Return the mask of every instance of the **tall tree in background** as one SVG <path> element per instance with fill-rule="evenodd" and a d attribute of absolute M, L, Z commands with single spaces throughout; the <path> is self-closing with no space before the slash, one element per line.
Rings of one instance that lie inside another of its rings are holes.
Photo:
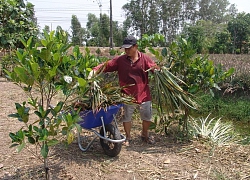
<path fill-rule="evenodd" d="M 134 35 L 141 37 L 142 37 L 143 34 L 154 34 L 159 32 L 160 26 L 160 14 L 159 14 L 161 10 L 159 7 L 159 0 L 131 0 L 129 3 L 125 4 L 122 8 L 125 12 L 126 20 L 126 24 L 130 26 L 128 30 L 132 31 Z M 129 34 L 133 34 L 130 31 Z"/>
<path fill-rule="evenodd" d="M 181 25 L 181 28 L 183 28 L 186 23 L 193 24 L 195 24 L 196 20 L 197 12 L 197 1 L 199 0 L 181 0 L 181 11 L 179 16 Z"/>
<path fill-rule="evenodd" d="M 227 8 L 230 4 L 228 0 L 199 0 L 198 6 L 199 5 L 198 19 L 201 20 L 211 21 L 214 23 L 222 23 L 226 22 L 226 21 L 225 17 L 228 12 L 228 10 Z"/>
<path fill-rule="evenodd" d="M 123 26 L 118 24 L 118 21 L 113 21 L 113 26 L 112 24 L 113 30 L 113 42 L 115 47 L 120 47 L 122 45 L 124 37 L 128 36 L 127 35 L 126 30 L 124 30 Z"/>
<path fill-rule="evenodd" d="M 86 25 L 88 33 L 88 40 L 86 44 L 88 46 L 99 46 L 100 44 L 100 40 L 99 36 L 100 32 L 100 21 L 96 16 L 95 14 L 89 13 L 88 16 L 88 20 Z"/>
<path fill-rule="evenodd" d="M 23 46 L 20 40 L 21 39 L 25 39 L 23 40 L 27 41 L 29 37 L 34 36 L 32 37 L 37 37 L 39 31 L 38 30 L 35 16 L 34 15 L 34 5 L 28 2 L 26 3 L 25 4 L 23 0 L 0 0 L 0 48 L 8 49 L 20 47 L 24 47 Z"/>
<path fill-rule="evenodd" d="M 81 27 L 81 24 L 78 19 L 76 15 L 72 15 L 71 23 L 72 35 L 72 43 L 73 45 L 77 45 L 81 46 L 83 45 L 84 37 L 86 33 L 84 28 Z"/>
<path fill-rule="evenodd" d="M 44 29 L 49 35 L 50 29 L 51 28 L 47 25 L 45 25 Z"/>
<path fill-rule="evenodd" d="M 190 41 L 193 48 L 194 49 L 195 49 L 197 53 L 207 53 L 212 51 L 212 53 L 221 53 L 226 52 L 224 48 L 229 47 L 230 43 L 229 39 L 227 39 L 228 31 L 225 29 L 227 28 L 226 24 L 217 24 L 210 21 L 198 20 L 195 25 L 189 24 L 191 25 L 186 25 L 182 32 L 182 37 L 183 37 L 189 41 Z M 222 42 L 223 38 L 226 41 Z"/>
<path fill-rule="evenodd" d="M 100 14 L 100 18 L 96 17 L 96 15 L 94 14 L 89 13 L 88 16 L 88 20 L 86 26 L 87 30 L 88 38 L 86 45 L 89 46 L 108 47 L 110 43 L 109 44 L 110 36 L 110 19 L 108 15 L 106 14 Z M 115 45 L 116 46 L 120 46 L 123 40 L 123 39 L 126 35 L 125 31 L 124 33 L 124 28 L 121 24 L 120 26 L 117 21 L 113 21 L 112 23 L 113 37 L 113 42 Z"/>
<path fill-rule="evenodd" d="M 236 18 L 233 18 L 228 24 L 228 30 L 231 34 L 231 36 L 233 44 L 233 52 L 231 53 L 247 53 L 248 51 L 248 49 L 250 42 L 250 14 L 240 13 L 239 13 Z M 247 51 L 247 52 L 241 52 L 243 51 Z"/>
<path fill-rule="evenodd" d="M 100 17 L 99 32 L 99 46 L 103 47 L 107 47 L 109 43 L 110 35 L 110 19 L 108 15 L 106 14 L 101 14 Z"/>
<path fill-rule="evenodd" d="M 134 33 L 134 35 L 142 37 L 142 35 L 146 33 L 147 31 L 147 21 L 148 17 L 149 1 L 147 0 L 132 0 L 128 3 L 126 4 L 121 8 L 125 11 L 125 15 L 128 20 L 129 21 L 131 22 L 130 27 Z"/>
<path fill-rule="evenodd" d="M 166 37 L 166 41 L 169 43 L 173 41 L 177 34 L 180 27 L 180 19 L 179 15 L 181 11 L 182 5 L 181 7 L 181 2 L 176 0 L 160 0 L 160 4 L 161 10 L 160 16 L 162 23 L 162 32 L 165 37 Z"/>
<path fill-rule="evenodd" d="M 148 17 L 146 33 L 149 34 L 155 34 L 159 32 L 160 28 L 160 17 L 159 15 L 160 9 L 158 5 L 158 0 L 153 0 L 149 1 L 149 8 Z"/>

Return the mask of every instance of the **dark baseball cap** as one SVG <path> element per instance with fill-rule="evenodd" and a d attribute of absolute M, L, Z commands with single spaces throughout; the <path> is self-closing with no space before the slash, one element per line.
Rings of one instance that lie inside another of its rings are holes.
<path fill-rule="evenodd" d="M 121 47 L 122 48 L 129 48 L 134 45 L 137 44 L 137 41 L 135 37 L 131 36 L 128 36 L 124 39 L 123 44 Z"/>

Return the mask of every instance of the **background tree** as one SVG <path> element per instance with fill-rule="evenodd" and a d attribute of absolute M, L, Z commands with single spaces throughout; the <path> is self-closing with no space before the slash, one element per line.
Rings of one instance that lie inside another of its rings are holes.
<path fill-rule="evenodd" d="M 199 7 L 198 18 L 200 20 L 209 20 L 215 23 L 221 23 L 226 21 L 225 16 L 228 11 L 227 7 L 228 7 L 229 3 L 230 4 L 228 0 L 200 0 L 198 3 Z"/>
<path fill-rule="evenodd" d="M 73 45 L 77 45 L 82 46 L 83 44 L 84 39 L 85 39 L 87 38 L 84 38 L 84 37 L 86 33 L 84 28 L 81 27 L 81 24 L 78 19 L 76 15 L 72 15 L 71 23 L 72 35 L 72 43 Z"/>
<path fill-rule="evenodd" d="M 124 38 L 125 37 L 127 36 L 126 32 L 127 31 L 123 29 L 123 26 L 118 24 L 118 21 L 113 21 L 113 26 L 112 24 L 113 30 L 113 40 L 114 46 L 119 47 L 121 46 Z"/>
<path fill-rule="evenodd" d="M 89 13 L 88 16 L 88 20 L 86 25 L 87 29 L 88 33 L 89 32 L 88 36 L 88 40 L 86 44 L 88 46 L 99 46 L 99 41 L 100 43 L 99 36 L 100 32 L 99 25 L 99 20 L 96 16 L 95 14 Z"/>
<path fill-rule="evenodd" d="M 34 11 L 34 5 L 28 2 L 26 3 L 25 4 L 23 0 L 0 0 L 0 47 L 6 49 L 21 47 L 23 47 L 23 46 L 20 40 L 22 37 L 24 40 L 28 40 L 28 38 L 32 36 L 36 37 L 38 34 L 38 30 L 35 16 Z"/>
<path fill-rule="evenodd" d="M 192 46 L 196 51 L 198 53 L 225 53 L 229 51 L 225 50 L 231 47 L 230 33 L 227 30 L 227 25 L 225 24 L 220 24 L 214 23 L 211 21 L 198 20 L 195 25 L 189 24 L 185 26 L 181 34 L 186 39 L 191 42 Z"/>
<path fill-rule="evenodd" d="M 148 17 L 149 1 L 147 0 L 131 0 L 130 2 L 126 4 L 122 7 L 125 12 L 125 15 L 126 17 L 131 23 L 130 27 L 132 28 L 135 35 L 143 37 L 141 36 L 147 31 L 146 24 Z"/>
<path fill-rule="evenodd" d="M 45 25 L 44 29 L 48 34 L 50 31 L 50 27 L 47 25 Z"/>
<path fill-rule="evenodd" d="M 211 53 L 220 54 L 230 53 L 232 48 L 231 37 L 229 32 L 225 27 L 225 30 L 220 32 L 217 32 L 215 35 L 215 40 L 214 45 L 210 48 L 209 52 Z"/>
<path fill-rule="evenodd" d="M 88 46 L 108 47 L 109 46 L 110 34 L 110 19 L 108 15 L 106 14 L 101 14 L 99 19 L 96 15 L 89 13 L 88 16 L 88 20 L 86 26 L 87 39 L 86 44 Z M 127 34 L 126 30 L 129 25 L 127 26 L 119 25 L 117 21 L 113 21 L 112 23 L 113 35 L 113 42 L 116 46 L 120 46 L 124 38 Z"/>
<path fill-rule="evenodd" d="M 239 13 L 236 18 L 233 18 L 228 24 L 228 31 L 230 32 L 232 40 L 233 45 L 233 49 L 232 53 L 242 53 L 245 49 L 245 54 L 248 50 L 249 45 L 250 31 L 250 14 L 240 13 Z M 243 48 L 244 47 L 246 48 Z"/>
<path fill-rule="evenodd" d="M 212 25 L 217 24 L 224 24 L 228 22 L 233 15 L 234 17 L 237 10 L 233 4 L 228 8 L 230 4 L 228 0 L 183 0 L 179 1 L 175 0 L 156 0 L 152 1 L 146 0 L 132 0 L 123 6 L 123 10 L 125 11 L 126 20 L 124 25 L 127 27 L 126 25 L 130 25 L 129 33 L 131 34 L 131 32 L 136 35 L 141 37 L 144 33 L 150 35 L 155 33 L 159 33 L 163 34 L 169 45 L 180 34 L 188 22 L 188 26 L 197 25 L 197 20 L 204 20 L 205 23 L 210 21 Z M 218 28 L 217 30 L 211 35 L 215 35 L 215 32 L 218 32 Z M 210 30 L 213 27 L 209 27 Z"/>
<path fill-rule="evenodd" d="M 108 15 L 106 14 L 101 14 L 100 16 L 99 23 L 100 21 L 99 26 L 99 46 L 101 47 L 105 47 L 109 46 L 110 32 L 110 19 Z"/>

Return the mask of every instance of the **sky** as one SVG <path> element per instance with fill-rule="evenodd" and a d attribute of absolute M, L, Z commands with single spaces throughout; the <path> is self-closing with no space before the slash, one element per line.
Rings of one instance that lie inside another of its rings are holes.
<path fill-rule="evenodd" d="M 42 30 L 46 24 L 47 25 L 50 26 L 51 30 L 54 30 L 59 24 L 65 31 L 70 31 L 71 19 L 72 15 L 76 15 L 83 28 L 86 26 L 87 20 L 87 14 L 90 13 L 96 14 L 97 17 L 99 17 L 100 13 L 104 13 L 110 16 L 110 0 L 27 0 L 35 5 L 35 15 L 37 18 L 38 24 Z M 125 17 L 121 8 L 125 4 L 129 2 L 129 0 L 111 0 L 112 4 L 112 15 L 113 21 L 118 21 L 118 23 L 122 23 Z M 250 0 L 229 0 L 230 4 L 235 4 L 239 12 L 243 12 L 250 13 Z"/>

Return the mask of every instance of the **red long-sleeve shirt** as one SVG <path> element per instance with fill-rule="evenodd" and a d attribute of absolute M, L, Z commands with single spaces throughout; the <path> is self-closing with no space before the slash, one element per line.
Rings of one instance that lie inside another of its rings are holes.
<path fill-rule="evenodd" d="M 158 66 L 156 64 L 151 58 L 144 54 L 140 52 L 138 52 L 139 58 L 136 62 L 133 63 L 131 59 L 126 55 L 119 56 L 114 58 L 114 59 L 108 61 L 106 66 L 104 72 L 111 72 L 116 71 L 118 72 L 119 80 L 119 85 L 122 87 L 126 86 L 123 90 L 124 94 L 130 95 L 134 97 L 137 103 L 141 103 L 143 102 L 150 101 L 151 99 L 150 91 L 148 83 L 149 83 L 148 76 L 148 72 L 144 72 L 150 68 Z M 94 68 L 93 69 L 93 70 L 97 70 L 104 64 L 101 64 Z"/>

